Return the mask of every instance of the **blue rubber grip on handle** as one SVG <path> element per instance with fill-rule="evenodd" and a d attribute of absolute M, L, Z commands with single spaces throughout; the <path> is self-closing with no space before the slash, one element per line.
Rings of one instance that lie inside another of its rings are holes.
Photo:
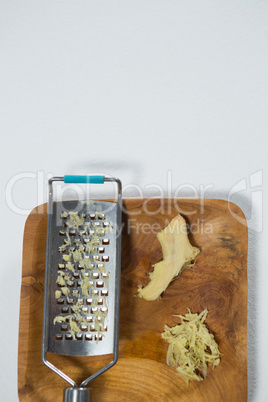
<path fill-rule="evenodd" d="M 104 182 L 104 175 L 92 175 L 94 176 L 88 175 L 65 175 L 64 178 L 64 183 L 88 183 L 103 184 Z"/>

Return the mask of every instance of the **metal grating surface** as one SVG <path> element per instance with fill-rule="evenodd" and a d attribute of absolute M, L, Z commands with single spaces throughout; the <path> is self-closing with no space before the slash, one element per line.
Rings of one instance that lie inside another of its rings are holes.
<path fill-rule="evenodd" d="M 114 330 L 116 267 L 117 217 L 117 203 L 103 201 L 67 201 L 53 203 L 50 232 L 48 292 L 47 351 L 58 354 L 83 356 L 113 353 Z M 72 212 L 76 213 L 77 220 L 72 219 Z"/>

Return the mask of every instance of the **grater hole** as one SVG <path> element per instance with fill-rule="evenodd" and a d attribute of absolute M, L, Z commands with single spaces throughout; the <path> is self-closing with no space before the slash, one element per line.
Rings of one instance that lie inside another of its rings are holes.
<path fill-rule="evenodd" d="M 109 260 L 109 256 L 103 256 L 102 259 L 103 262 L 108 262 Z"/>
<path fill-rule="evenodd" d="M 92 262 L 96 262 L 100 261 L 100 257 L 97 255 L 93 255 L 92 260 L 94 261 Z"/>
<path fill-rule="evenodd" d="M 88 298 L 87 300 L 86 298 L 86 303 L 87 305 L 91 305 L 93 301 L 93 299 L 92 298 Z"/>
<path fill-rule="evenodd" d="M 69 231 L 69 235 L 72 236 L 76 236 L 76 230 L 74 229 L 70 229 Z"/>
<path fill-rule="evenodd" d="M 102 339 L 102 334 L 96 334 L 95 337 L 96 342 L 97 341 L 101 341 Z"/>
<path fill-rule="evenodd" d="M 103 327 L 103 331 L 107 332 L 108 328 L 107 329 L 107 325 L 104 325 Z"/>
<path fill-rule="evenodd" d="M 97 307 L 93 307 L 92 309 L 91 307 L 91 313 L 93 314 L 97 312 L 98 312 L 98 308 Z"/>
<path fill-rule="evenodd" d="M 90 239 L 88 238 L 84 238 L 83 240 L 84 244 L 86 244 L 90 242 Z"/>
<path fill-rule="evenodd" d="M 79 232 L 79 236 L 84 236 L 86 233 L 86 231 L 84 230 L 80 230 Z"/>
<path fill-rule="evenodd" d="M 92 274 L 92 279 L 98 279 L 99 277 L 99 273 L 95 272 Z"/>
<path fill-rule="evenodd" d="M 101 296 L 108 296 L 108 290 L 101 290 Z"/>
<path fill-rule="evenodd" d="M 61 331 L 68 331 L 68 325 L 64 324 L 62 324 L 61 327 Z"/>
<path fill-rule="evenodd" d="M 60 263 L 59 265 L 58 263 L 58 269 L 60 270 L 64 270 L 65 268 L 65 264 Z"/>
<path fill-rule="evenodd" d="M 98 301 L 98 305 L 103 305 L 103 299 L 99 299 Z"/>
<path fill-rule="evenodd" d="M 70 246 L 68 250 L 69 252 L 73 252 L 77 249 L 76 248 L 72 246 L 71 247 Z"/>
<path fill-rule="evenodd" d="M 78 297 L 77 302 L 80 306 L 83 305 L 84 305 L 84 299 L 83 298 L 79 298 Z"/>
<path fill-rule="evenodd" d="M 64 299 L 62 298 L 58 298 L 57 300 L 57 304 L 61 304 L 59 305 L 64 304 Z"/>
<path fill-rule="evenodd" d="M 96 214 L 92 213 L 93 214 L 89 214 L 89 218 L 92 220 L 94 220 L 96 216 Z"/>
<path fill-rule="evenodd" d="M 72 335 L 70 334 L 65 334 L 65 340 L 70 341 L 73 339 Z"/>
<path fill-rule="evenodd" d="M 74 244 L 79 245 L 81 244 L 81 242 L 80 238 L 75 238 L 74 240 Z"/>
<path fill-rule="evenodd" d="M 82 309 L 82 313 L 85 314 L 89 313 L 88 312 L 88 308 L 87 307 L 83 307 Z"/>
<path fill-rule="evenodd" d="M 98 265 L 97 263 L 97 269 L 101 271 L 104 270 L 104 264 L 103 263 L 99 263 Z"/>
<path fill-rule="evenodd" d="M 61 334 L 55 334 L 55 339 L 56 341 L 61 340 L 63 340 L 63 335 Z"/>
<path fill-rule="evenodd" d="M 74 299 L 72 298 L 67 298 L 67 304 L 70 305 L 74 304 Z"/>
<path fill-rule="evenodd" d="M 81 324 L 80 328 L 82 332 L 83 331 L 85 332 L 88 331 L 88 326 L 84 324 Z"/>
<path fill-rule="evenodd" d="M 97 235 L 96 234 L 95 230 L 91 229 L 89 231 L 89 235 L 93 236 Z"/>
<path fill-rule="evenodd" d="M 79 341 L 83 340 L 83 335 L 79 333 L 78 332 L 75 336 L 76 340 L 80 340 Z"/>
<path fill-rule="evenodd" d="M 90 264 L 88 268 L 88 269 L 93 270 L 94 268 L 94 264 Z"/>
<path fill-rule="evenodd" d="M 94 325 L 92 325 L 91 324 L 90 329 L 91 332 L 95 332 L 96 330 Z"/>
<path fill-rule="evenodd" d="M 92 341 L 93 337 L 92 338 L 92 334 L 86 334 L 85 336 L 85 340 L 90 341 Z"/>
<path fill-rule="evenodd" d="M 100 222 L 94 222 L 93 226 L 94 224 L 94 227 L 100 227 Z"/>
<path fill-rule="evenodd" d="M 104 282 L 102 281 L 97 281 L 96 283 L 96 287 L 99 288 L 104 286 Z"/>
<path fill-rule="evenodd" d="M 61 309 L 61 313 L 66 314 L 70 313 L 69 312 L 69 308 L 67 307 L 62 307 Z"/>
<path fill-rule="evenodd" d="M 87 315 L 86 320 L 88 323 L 92 323 L 93 321 L 93 317 L 92 316 L 88 316 Z"/>
<path fill-rule="evenodd" d="M 73 277 L 74 279 L 78 279 L 80 276 L 78 272 L 74 272 L 73 275 Z"/>
<path fill-rule="evenodd" d="M 104 222 L 103 223 L 103 227 L 109 227 L 110 225 L 110 223 L 106 221 Z"/>
<path fill-rule="evenodd" d="M 106 313 L 108 312 L 108 308 L 106 307 L 102 307 L 100 310 L 101 312 Z"/>
<path fill-rule="evenodd" d="M 104 245 L 108 245 L 110 242 L 111 241 L 107 238 L 106 238 L 102 240 L 102 244 Z"/>
<path fill-rule="evenodd" d="M 105 251 L 104 247 L 99 247 L 98 250 L 99 253 L 104 253 Z"/>
<path fill-rule="evenodd" d="M 98 215 L 98 219 L 102 220 L 105 219 L 105 215 L 100 213 Z"/>
<path fill-rule="evenodd" d="M 99 291 L 97 290 L 93 290 L 92 293 L 94 296 L 98 296 L 99 295 Z"/>
<path fill-rule="evenodd" d="M 76 290 L 73 290 L 72 294 L 74 295 L 72 296 L 78 297 L 79 295 L 79 290 L 75 289 Z"/>

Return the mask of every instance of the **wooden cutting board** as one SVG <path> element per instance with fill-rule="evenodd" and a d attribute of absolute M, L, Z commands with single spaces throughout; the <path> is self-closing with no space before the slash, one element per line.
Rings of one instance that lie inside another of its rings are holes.
<path fill-rule="evenodd" d="M 124 199 L 122 243 L 122 264 L 121 287 L 119 360 L 116 365 L 91 383 L 92 401 L 141 401 L 234 402 L 247 401 L 247 228 L 243 213 L 237 206 L 221 200 Z M 42 328 L 45 264 L 47 213 L 46 204 L 33 209 L 26 222 L 24 234 L 19 336 L 18 369 L 18 393 L 21 401 L 56 402 L 62 400 L 63 390 L 68 384 L 43 364 L 41 358 Z M 206 380 L 201 382 L 190 382 L 189 386 L 176 374 L 176 370 L 165 365 L 167 346 L 160 336 L 165 324 L 173 326 L 180 321 L 173 314 L 186 314 L 189 307 L 192 312 L 200 312 L 207 307 L 209 311 L 206 323 L 215 336 L 222 354 L 220 365 L 213 371 L 210 367 Z M 148 284 L 151 266 L 162 259 L 161 247 L 156 237 L 157 232 L 164 228 L 177 213 L 181 213 L 189 225 L 191 243 L 201 249 L 194 267 L 184 271 L 170 285 L 160 300 L 149 302 L 136 297 L 138 284 Z M 66 357 L 50 355 L 51 361 L 79 383 L 109 361 L 105 358 L 77 357 Z"/>

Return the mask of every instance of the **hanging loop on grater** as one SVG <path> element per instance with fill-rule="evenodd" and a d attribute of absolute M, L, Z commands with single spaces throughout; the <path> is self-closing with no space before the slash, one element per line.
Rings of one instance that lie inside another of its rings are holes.
<path fill-rule="evenodd" d="M 49 180 L 49 191 L 45 282 L 42 349 L 42 360 L 47 366 L 70 384 L 73 388 L 67 388 L 64 393 L 64 400 L 70 402 L 78 401 L 85 402 L 89 397 L 89 390 L 84 390 L 88 383 L 115 364 L 118 357 L 119 327 L 119 315 L 121 239 L 122 186 L 120 180 L 113 177 L 99 176 L 77 176 L 70 175 L 62 177 L 54 177 Z M 67 375 L 46 359 L 48 352 L 60 355 L 73 356 L 93 356 L 113 354 L 113 360 L 107 365 L 88 377 L 79 386 Z M 101 199 L 93 197 L 93 192 L 88 193 L 89 184 L 103 184 L 108 181 L 116 185 L 116 199 Z M 81 190 L 80 185 L 86 186 L 86 193 Z"/>

